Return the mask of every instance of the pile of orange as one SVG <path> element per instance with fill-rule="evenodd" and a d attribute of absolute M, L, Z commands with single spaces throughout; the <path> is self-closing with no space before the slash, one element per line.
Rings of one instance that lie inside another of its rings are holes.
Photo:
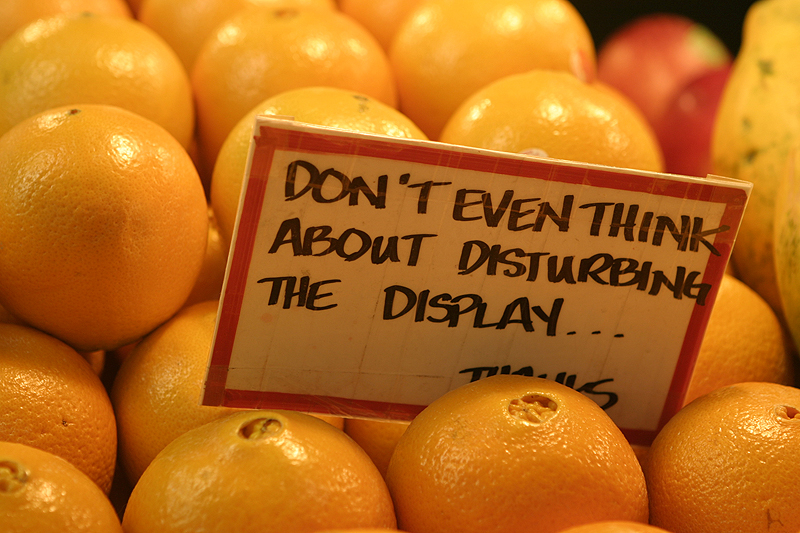
<path fill-rule="evenodd" d="M 568 0 L 2 0 L 0 8 L 0 530 L 14 532 L 157 532 L 223 531 L 293 533 L 486 533 L 652 533 L 800 531 L 797 455 L 800 451 L 800 395 L 795 348 L 783 320 L 763 298 L 729 272 L 722 279 L 680 412 L 663 424 L 651 446 L 632 445 L 607 412 L 588 396 L 553 380 L 519 376 L 493 376 L 450 390 L 410 421 L 339 417 L 288 411 L 202 406 L 201 400 L 256 115 L 271 115 L 331 128 L 658 172 L 664 161 L 654 134 L 636 106 L 619 92 L 595 80 L 596 54 L 588 26 Z"/>

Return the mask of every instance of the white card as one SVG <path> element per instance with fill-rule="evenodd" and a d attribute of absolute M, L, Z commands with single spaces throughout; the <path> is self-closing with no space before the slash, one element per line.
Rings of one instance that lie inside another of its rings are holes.
<path fill-rule="evenodd" d="M 203 404 L 261 408 L 281 408 L 358 417 L 410 419 L 437 397 L 465 383 L 499 373 L 541 376 L 560 381 L 597 401 L 633 441 L 647 442 L 680 405 L 750 191 L 750 183 L 709 176 L 702 179 L 629 170 L 335 130 L 259 116 L 256 125 L 205 388 Z"/>

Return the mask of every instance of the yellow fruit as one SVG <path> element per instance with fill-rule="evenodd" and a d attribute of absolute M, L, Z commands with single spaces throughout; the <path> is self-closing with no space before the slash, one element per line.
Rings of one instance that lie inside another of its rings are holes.
<path fill-rule="evenodd" d="M 757 531 L 796 532 L 800 527 L 800 508 L 797 504 L 800 467 L 797 458 L 800 451 L 800 389 L 770 383 L 742 383 L 721 388 L 695 400 L 680 411 L 664 426 L 653 442 L 644 465 L 650 504 L 650 523 L 670 531 L 678 532 L 701 531 L 708 533 L 751 533 Z"/>
<path fill-rule="evenodd" d="M 242 117 L 263 100 L 286 90 L 309 86 L 331 86 L 359 92 L 392 106 L 396 105 L 396 92 L 393 75 L 386 55 L 373 36 L 353 19 L 337 11 L 305 8 L 274 9 L 267 6 L 253 6 L 239 11 L 216 29 L 206 40 L 197 57 L 191 76 L 197 104 L 201 152 L 210 169 L 228 134 Z"/>
<path fill-rule="evenodd" d="M 737 278 L 726 274 L 722 279 L 697 358 L 683 403 L 688 403 L 696 398 L 723 386 L 749 381 L 773 382 L 791 386 L 794 379 L 794 359 L 789 342 L 776 314 L 763 298 Z"/>
<path fill-rule="evenodd" d="M 27 117 L 58 106 L 85 104 L 105 104 L 119 106 L 141 115 L 163 126 L 185 147 L 190 146 L 194 125 L 194 113 L 190 83 L 186 72 L 175 54 L 157 34 L 134 19 L 84 13 L 57 16 L 36 21 L 5 41 L 0 49 L 0 122 L 0 135 Z"/>
<path fill-rule="evenodd" d="M 46 334 L 25 326 L 0 323 L 0 440 L 25 444 L 54 454 L 68 461 L 90 478 L 105 492 L 109 491 L 115 467 L 117 439 L 115 416 L 104 386 L 85 360 L 69 346 Z"/>
<path fill-rule="evenodd" d="M 435 400 L 413 420 L 397 444 L 386 474 L 386 480 L 394 501 L 400 530 L 446 533 L 488 533 L 557 532 L 571 526 L 602 520 L 628 520 L 646 523 L 648 515 L 644 476 L 636 456 L 620 430 L 597 404 L 582 394 L 551 380 L 511 375 L 501 375 L 483 379 L 458 388 Z"/>
<path fill-rule="evenodd" d="M 124 0 L 38 0 L 34 1 L 24 0 L 4 0 L 0 5 L 0 44 L 18 30 L 39 19 L 65 13 L 76 13 L 87 12 L 125 17 L 130 18 L 132 14 L 128 5 Z"/>
<path fill-rule="evenodd" d="M 23 121 L 0 138 L 0 242 L 4 243 L 0 263 L 0 303 L 20 319 L 59 338 L 79 350 L 113 349 L 138 339 L 172 316 L 188 297 L 202 264 L 208 232 L 207 204 L 197 172 L 185 151 L 165 129 L 140 116 L 117 107 L 98 105 L 55 108 Z"/>
<path fill-rule="evenodd" d="M 226 531 L 270 533 L 308 533 L 327 528 L 348 528 L 359 527 L 394 528 L 395 520 L 391 499 L 381 476 L 367 455 L 341 431 L 316 418 L 298 412 L 257 410 L 236 413 L 189 431 L 174 440 L 154 459 L 132 491 L 122 520 L 125 533 L 171 533 L 201 531 Z"/>
<path fill-rule="evenodd" d="M 209 218 L 207 246 L 201 269 L 193 288 L 183 307 L 209 300 L 219 300 L 225 275 L 229 247 L 226 241 L 222 238 L 217 220 L 213 211 L 209 206 L 208 213 Z"/>
<path fill-rule="evenodd" d="M 800 153 L 795 152 L 788 157 L 787 165 L 781 175 L 775 202 L 774 237 L 774 258 L 777 284 L 786 328 L 793 339 L 795 348 L 800 346 L 800 279 L 798 267 L 800 263 Z"/>
<path fill-rule="evenodd" d="M 187 71 L 191 71 L 196 57 L 205 40 L 217 26 L 240 9 L 253 5 L 266 5 L 278 8 L 307 6 L 329 9 L 335 9 L 334 0 L 144 0 L 139 9 L 138 18 L 141 22 L 155 30 L 176 51 Z"/>
<path fill-rule="evenodd" d="M 522 152 L 541 153 L 553 158 L 660 172 L 663 168 L 662 155 L 652 130 L 637 109 L 621 94 L 600 83 L 587 83 L 566 72 L 550 70 L 532 70 L 525 73 L 504 77 L 479 90 L 464 102 L 448 121 L 441 135 L 441 142 L 516 153 Z"/>
<path fill-rule="evenodd" d="M 3 533 L 123 533 L 117 514 L 103 492 L 83 473 L 68 462 L 52 454 L 32 447 L 10 442 L 0 442 L 0 512 Z"/>
<path fill-rule="evenodd" d="M 594 78 L 596 66 L 595 50 L 591 34 L 584 20 L 571 3 L 564 0 L 432 0 L 421 3 L 408 17 L 396 32 L 389 55 L 396 76 L 401 110 L 432 139 L 438 139 L 442 128 L 461 103 L 479 89 L 500 78 L 534 69 L 557 69 L 571 72 L 588 81 Z"/>
<path fill-rule="evenodd" d="M 421 0 L 340 0 L 339 9 L 359 22 L 373 34 L 384 49 L 388 52 L 395 34 L 400 26 L 411 12 L 420 4 Z"/>
<path fill-rule="evenodd" d="M 563 530 L 559 533 L 670 533 L 657 527 L 641 523 L 626 521 L 603 521 L 574 527 Z"/>
<path fill-rule="evenodd" d="M 780 314 L 781 306 L 773 259 L 775 202 L 780 180 L 790 155 L 800 141 L 800 122 L 796 117 L 800 115 L 800 56 L 796 52 L 800 44 L 800 3 L 794 0 L 763 0 L 753 4 L 746 15 L 741 46 L 718 108 L 712 143 L 712 165 L 714 174 L 751 181 L 754 185 L 738 234 L 732 257 L 737 274 L 744 282 L 755 290 Z"/>
<path fill-rule="evenodd" d="M 408 426 L 409 421 L 376 420 L 351 418 L 344 421 L 344 431 L 361 446 L 374 462 L 381 474 L 385 476 L 391 457 L 398 442 Z"/>
<path fill-rule="evenodd" d="M 229 243 L 232 238 L 254 123 L 256 115 L 292 116 L 298 122 L 403 138 L 426 139 L 425 135 L 410 120 L 395 109 L 364 94 L 332 87 L 305 87 L 280 93 L 256 105 L 239 121 L 229 135 L 220 151 L 213 173 L 210 190 L 211 203 L 218 219 L 222 235 Z"/>

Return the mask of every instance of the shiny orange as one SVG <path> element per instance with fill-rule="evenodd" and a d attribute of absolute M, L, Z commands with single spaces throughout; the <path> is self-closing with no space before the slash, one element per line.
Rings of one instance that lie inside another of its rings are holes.
<path fill-rule="evenodd" d="M 587 83 L 564 71 L 537 69 L 499 79 L 473 93 L 451 116 L 440 136 L 441 142 L 515 153 L 527 153 L 574 161 L 653 171 L 663 171 L 663 158 L 654 133 L 642 115 L 628 99 L 616 91 L 599 83 Z"/>
<path fill-rule="evenodd" d="M 3 531 L 10 533 L 30 532 L 43 533 L 123 533 L 117 514 L 104 493 L 82 472 L 66 461 L 55 455 L 26 445 L 8 442 L 0 442 L 0 516 L 3 522 Z"/>
<path fill-rule="evenodd" d="M 217 26 L 241 9 L 249 6 L 264 5 L 277 8 L 292 7 L 316 7 L 326 9 L 335 9 L 335 2 L 331 0 L 143 0 L 138 12 L 138 19 L 161 35 L 179 56 L 187 71 L 191 71 L 196 57 L 205 40 Z"/>
<path fill-rule="evenodd" d="M 105 388 L 90 366 L 76 351 L 57 339 L 27 326 L 0 323 L 0 440 L 28 445 L 54 454 L 71 463 L 93 481 L 104 492 L 109 492 L 115 468 L 117 443 L 115 416 Z"/>
<path fill-rule="evenodd" d="M 683 408 L 660 431 L 651 446 L 644 467 L 650 503 L 650 520 L 652 524 L 672 532 L 741 533 L 759 531 L 780 531 L 793 532 L 800 529 L 800 508 L 797 504 L 800 467 L 797 458 L 800 453 L 800 389 L 772 383 L 748 382 L 723 387 L 697 399 Z"/>
<path fill-rule="evenodd" d="M 386 480 L 394 501 L 400 529 L 444 533 L 521 533 L 535 530 L 542 533 L 554 533 L 571 526 L 602 520 L 626 520 L 647 523 L 648 511 L 644 475 L 635 454 L 618 427 L 596 403 L 582 394 L 551 380 L 511 375 L 499 375 L 479 380 L 452 390 L 433 402 L 414 419 L 398 442 L 388 468 Z"/>
<path fill-rule="evenodd" d="M 361 93 L 334 87 L 302 87 L 277 94 L 256 105 L 240 120 L 225 140 L 213 171 L 210 190 L 211 203 L 217 217 L 223 238 L 230 242 L 232 238 L 255 118 L 257 115 L 292 116 L 297 122 L 410 139 L 426 139 L 425 135 L 413 122 L 391 106 Z"/>
<path fill-rule="evenodd" d="M 135 346 L 125 359 L 117 373 L 111 391 L 111 397 L 118 420 L 120 460 L 129 480 L 135 484 L 151 461 L 167 444 L 186 431 L 233 412 L 230 408 L 209 407 L 200 405 L 209 352 L 212 344 L 218 301 L 207 301 L 183 309 L 174 317 Z"/>
<path fill-rule="evenodd" d="M 4 81 L 0 86 L 0 135 L 25 118 L 52 108 L 66 105 L 101 104 L 120 106 L 149 119 L 165 128 L 187 149 L 191 143 L 195 121 L 191 87 L 188 75 L 172 49 L 151 29 L 131 18 L 87 13 L 59 15 L 33 22 L 4 42 L 0 48 L 0 76 Z"/>
<path fill-rule="evenodd" d="M 189 430 L 237 411 L 231 408 L 204 406 L 200 404 L 215 327 L 218 304 L 217 300 L 198 303 L 184 308 L 170 320 L 133 347 L 120 366 L 111 389 L 111 397 L 119 426 L 119 458 L 129 480 L 134 484 L 159 452 L 174 439 Z M 342 420 L 330 418 L 330 422 L 343 424 Z"/>
<path fill-rule="evenodd" d="M 3 259 L 0 263 L 0 303 L 22 320 L 57 337 L 81 351 L 113 349 L 137 340 L 173 315 L 185 302 L 201 269 L 208 233 L 207 203 L 199 177 L 186 151 L 164 128 L 139 115 L 117 107 L 90 104 L 52 109 L 23 121 L 0 138 L 0 240 L 3 244 Z"/>
<path fill-rule="evenodd" d="M 75 13 L 88 12 L 100 14 L 105 14 L 130 18 L 133 14 L 125 0 L 38 0 L 34 1 L 26 0 L 3 0 L 0 4 L 0 44 L 17 31 L 41 18 L 46 18 L 64 13 Z"/>
<path fill-rule="evenodd" d="M 205 42 L 197 57 L 191 75 L 197 106 L 201 151 L 208 167 L 212 169 L 219 150 L 231 130 L 252 108 L 271 96 L 295 88 L 311 86 L 331 86 L 362 93 L 393 107 L 397 101 L 394 77 L 386 54 L 372 35 L 354 20 L 338 11 L 306 8 L 271 8 L 267 6 L 255 6 L 237 12 L 214 31 Z"/>
<path fill-rule="evenodd" d="M 247 410 L 213 421 L 185 433 L 174 440 L 154 459 L 133 489 L 123 517 L 123 526 L 126 533 L 183 533 L 191 531 L 236 531 L 242 533 L 307 533 L 323 529 L 365 527 L 393 529 L 396 525 L 391 499 L 381 476 L 367 455 L 340 430 L 312 416 L 290 411 Z"/>
<path fill-rule="evenodd" d="M 721 281 L 718 293 L 707 326 L 683 403 L 688 403 L 698 397 L 724 386 L 747 381 L 773 382 L 788 385 L 794 384 L 795 357 L 789 340 L 775 312 L 761 296 L 739 279 L 726 274 Z"/>
<path fill-rule="evenodd" d="M 591 80 L 595 77 L 596 58 L 593 40 L 585 20 L 568 0 L 426 0 L 414 9 L 396 31 L 389 53 L 390 60 L 396 77 L 401 111 L 417 124 L 431 139 L 438 140 L 444 125 L 460 104 L 476 91 L 500 78 L 534 69 L 555 69 L 570 72 L 584 80 Z"/>

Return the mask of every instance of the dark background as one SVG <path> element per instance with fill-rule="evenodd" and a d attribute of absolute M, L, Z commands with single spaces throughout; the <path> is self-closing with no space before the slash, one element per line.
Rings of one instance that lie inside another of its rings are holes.
<path fill-rule="evenodd" d="M 747 10 L 753 1 L 732 0 L 728 1 L 705 1 L 701 0 L 687 1 L 617 0 L 571 0 L 572 4 L 578 9 L 589 27 L 598 48 L 610 33 L 625 23 L 641 15 L 652 13 L 677 13 L 688 17 L 704 25 L 721 38 L 733 54 L 737 54 L 741 41 L 741 34 L 744 18 Z"/>

